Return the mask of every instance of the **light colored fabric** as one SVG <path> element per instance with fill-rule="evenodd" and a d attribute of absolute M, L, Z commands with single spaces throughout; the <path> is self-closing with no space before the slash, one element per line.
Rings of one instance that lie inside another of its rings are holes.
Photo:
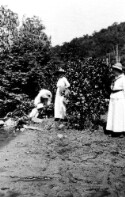
<path fill-rule="evenodd" d="M 30 118 L 35 118 L 33 117 L 37 118 L 39 114 L 37 108 L 33 108 L 29 115 Z"/>
<path fill-rule="evenodd" d="M 40 102 L 37 106 L 37 109 L 40 109 L 44 107 L 45 106 L 41 103 Z"/>
<path fill-rule="evenodd" d="M 43 89 L 41 90 L 40 91 L 36 97 L 34 101 L 34 104 L 37 108 L 37 105 L 41 103 L 41 98 L 43 98 L 48 99 L 46 105 L 50 105 L 51 103 L 52 98 L 52 94 L 49 90 Z"/>
<path fill-rule="evenodd" d="M 41 90 L 40 91 L 36 97 L 34 101 L 35 108 L 33 108 L 29 115 L 30 118 L 37 118 L 39 114 L 38 109 L 39 109 L 43 108 L 46 103 L 47 106 L 51 104 L 52 94 L 49 90 L 43 89 Z M 45 103 L 41 103 L 41 98 L 46 99 L 47 99 L 47 102 Z"/>
<path fill-rule="evenodd" d="M 56 93 L 55 102 L 54 114 L 55 118 L 64 119 L 66 116 L 66 106 L 64 104 L 64 92 L 69 86 L 70 88 L 70 85 L 68 81 L 65 77 L 63 77 L 59 79 L 57 83 L 57 89 Z"/>
<path fill-rule="evenodd" d="M 114 90 L 123 90 L 116 93 L 111 93 L 110 97 L 109 106 L 108 112 L 107 121 L 106 129 L 115 132 L 125 132 L 125 78 L 124 74 L 122 74 L 116 78 L 114 82 L 111 86 L 111 89 Z"/>

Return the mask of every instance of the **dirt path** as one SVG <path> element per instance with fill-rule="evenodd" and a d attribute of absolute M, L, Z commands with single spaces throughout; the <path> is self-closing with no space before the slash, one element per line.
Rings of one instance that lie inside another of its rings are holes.
<path fill-rule="evenodd" d="M 112 138 L 104 134 L 102 128 L 92 133 L 88 130 L 83 131 L 71 130 L 62 131 L 68 136 L 60 140 L 57 135 L 60 131 L 55 130 L 52 118 L 49 120 L 46 119 L 43 123 L 34 125 L 42 129 L 40 130 L 33 130 L 27 129 L 12 139 L 12 137 L 2 144 L 0 150 L 0 197 L 77 197 L 101 197 L 105 196 L 116 197 L 125 197 L 125 146 L 125 138 Z"/>

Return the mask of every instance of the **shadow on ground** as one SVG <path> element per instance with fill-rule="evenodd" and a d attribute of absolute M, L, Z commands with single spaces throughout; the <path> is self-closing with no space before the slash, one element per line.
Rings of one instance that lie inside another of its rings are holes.
<path fill-rule="evenodd" d="M 15 128 L 6 130 L 4 128 L 0 128 L 0 148 L 1 148 L 6 145 L 11 141 L 22 132 L 18 131 L 17 131 L 15 134 L 14 129 Z"/>

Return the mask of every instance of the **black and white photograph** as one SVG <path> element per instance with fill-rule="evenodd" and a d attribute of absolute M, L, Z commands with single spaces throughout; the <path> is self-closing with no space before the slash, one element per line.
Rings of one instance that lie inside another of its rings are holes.
<path fill-rule="evenodd" d="M 125 0 L 19 0 L 0 0 L 0 197 L 125 197 Z"/>

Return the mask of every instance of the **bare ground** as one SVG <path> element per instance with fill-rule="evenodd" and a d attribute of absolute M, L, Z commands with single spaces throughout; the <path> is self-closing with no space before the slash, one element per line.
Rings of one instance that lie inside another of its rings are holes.
<path fill-rule="evenodd" d="M 90 129 L 81 131 L 68 129 L 63 131 L 55 129 L 54 123 L 53 119 L 45 119 L 42 123 L 38 123 L 34 125 L 40 128 L 40 130 L 35 130 L 27 129 L 23 132 L 18 133 L 16 137 L 12 136 L 12 131 L 8 131 L 0 130 L 0 197 L 73 197 L 125 197 L 125 138 L 111 137 L 104 134 L 102 127 L 92 133 Z M 58 133 L 62 133 L 67 136 L 60 140 L 57 136 Z"/>

